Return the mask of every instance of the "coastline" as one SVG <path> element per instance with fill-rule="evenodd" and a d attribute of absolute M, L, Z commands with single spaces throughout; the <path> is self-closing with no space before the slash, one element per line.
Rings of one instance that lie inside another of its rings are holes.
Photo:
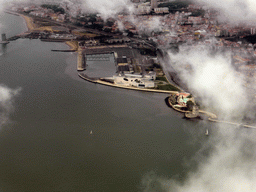
<path fill-rule="evenodd" d="M 9 14 L 13 14 L 21 17 L 22 18 L 23 18 L 25 25 L 27 29 L 26 32 L 30 32 L 36 29 L 37 27 L 32 17 L 26 16 L 22 14 L 17 13 L 15 12 L 16 13 L 9 11 L 4 11 Z M 67 44 L 69 46 L 70 50 L 74 50 L 77 51 L 78 47 L 78 45 L 76 41 L 66 41 L 65 44 Z"/>
<path fill-rule="evenodd" d="M 24 20 L 26 24 L 27 30 L 28 31 L 33 31 L 36 27 L 34 23 L 32 18 L 21 14 L 18 15 L 21 16 Z"/>
<path fill-rule="evenodd" d="M 15 12 L 13 12 L 9 10 L 5 10 L 6 13 L 22 17 L 26 26 L 28 32 L 29 31 L 34 31 L 32 30 L 36 29 L 36 25 L 33 21 L 33 18 L 32 18 L 28 16 L 26 16 L 22 14 Z"/>

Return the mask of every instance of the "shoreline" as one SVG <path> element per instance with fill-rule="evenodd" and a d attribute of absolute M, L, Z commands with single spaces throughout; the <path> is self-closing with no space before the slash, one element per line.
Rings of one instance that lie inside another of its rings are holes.
<path fill-rule="evenodd" d="M 164 90 L 148 89 L 143 88 L 145 89 L 143 89 L 135 87 L 123 86 L 110 83 L 103 81 L 99 79 L 91 79 L 87 77 L 80 73 L 78 73 L 78 76 L 83 79 L 87 81 L 92 83 L 99 84 L 107 86 L 109 86 L 117 88 L 132 90 L 148 92 L 157 93 L 161 93 L 168 94 L 179 93 L 176 91 L 168 91 Z"/>
<path fill-rule="evenodd" d="M 22 14 L 15 12 L 13 12 L 9 10 L 5 10 L 6 13 L 9 14 L 15 15 L 17 16 L 21 16 L 19 17 L 23 18 L 25 25 L 27 29 L 26 31 L 34 31 L 32 30 L 36 29 L 36 27 L 33 21 L 33 18 L 32 18 L 28 16 L 26 16 Z"/>
<path fill-rule="evenodd" d="M 27 30 L 28 31 L 32 31 L 37 27 L 33 26 L 36 24 L 33 23 L 33 19 L 30 17 L 20 14 L 18 15 L 23 18 L 26 24 Z"/>
<path fill-rule="evenodd" d="M 36 29 L 37 28 L 32 17 L 26 16 L 22 14 L 14 12 L 8 10 L 4 11 L 9 14 L 14 14 L 12 15 L 21 16 L 19 17 L 23 18 L 24 23 L 26 27 L 26 31 L 23 32 L 30 32 Z M 79 46 L 75 44 L 77 44 L 76 41 L 65 41 L 65 44 L 68 45 L 71 51 L 77 51 L 78 47 Z"/>

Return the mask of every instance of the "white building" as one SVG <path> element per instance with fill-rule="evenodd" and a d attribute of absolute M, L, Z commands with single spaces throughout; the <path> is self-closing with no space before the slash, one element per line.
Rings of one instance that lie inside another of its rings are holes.
<path fill-rule="evenodd" d="M 137 10 L 138 14 L 149 14 L 151 10 L 150 4 L 148 1 L 147 3 L 143 3 L 139 5 L 138 4 L 138 9 Z"/>
<path fill-rule="evenodd" d="M 114 82 L 114 83 L 119 85 L 130 86 L 142 88 L 151 88 L 155 87 L 155 83 L 154 82 L 155 78 L 155 74 L 151 73 L 153 74 L 144 75 L 144 76 L 140 74 L 128 74 L 130 73 L 122 75 L 121 74 L 113 76 Z"/>
<path fill-rule="evenodd" d="M 169 8 L 167 7 L 163 7 L 161 8 L 154 8 L 154 11 L 156 14 L 169 13 Z"/>

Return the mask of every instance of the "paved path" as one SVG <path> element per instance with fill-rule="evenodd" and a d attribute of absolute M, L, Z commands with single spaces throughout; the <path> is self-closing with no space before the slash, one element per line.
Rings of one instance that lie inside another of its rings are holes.
<path fill-rule="evenodd" d="M 98 78 L 91 78 L 86 75 L 82 73 L 78 73 L 79 77 L 80 77 L 85 80 L 93 83 L 97 83 L 100 84 L 114 87 L 118 88 L 134 90 L 148 92 L 162 93 L 169 94 L 176 94 L 179 92 L 175 91 L 171 91 L 159 90 L 153 89 L 141 88 L 125 86 L 115 84 L 103 81 Z"/>
<path fill-rule="evenodd" d="M 210 116 L 208 117 L 212 119 L 217 119 L 217 115 L 214 114 L 210 112 L 199 110 L 199 113 L 202 113 L 208 115 L 206 116 Z"/>

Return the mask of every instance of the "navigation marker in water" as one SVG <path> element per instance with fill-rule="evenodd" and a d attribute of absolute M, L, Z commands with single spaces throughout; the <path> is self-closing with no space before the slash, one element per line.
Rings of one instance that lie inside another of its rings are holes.
<path fill-rule="evenodd" d="M 8 44 L 9 42 L 8 40 L 7 42 L 6 35 L 4 32 L 2 35 L 2 41 L 0 41 L 0 44 Z"/>

